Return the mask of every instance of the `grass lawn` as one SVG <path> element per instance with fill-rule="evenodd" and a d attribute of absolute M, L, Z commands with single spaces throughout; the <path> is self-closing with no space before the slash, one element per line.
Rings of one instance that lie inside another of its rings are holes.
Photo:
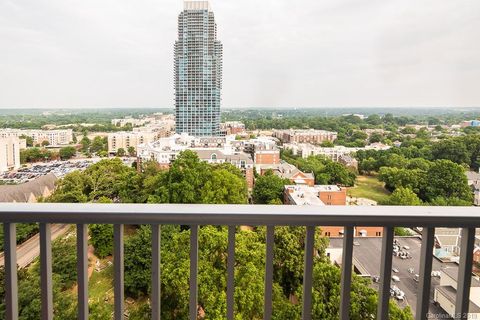
<path fill-rule="evenodd" d="M 113 313 L 113 295 L 114 297 L 113 288 L 113 265 L 111 265 L 99 272 L 94 270 L 90 279 L 89 280 L 89 298 L 90 302 L 94 302 L 103 303 L 109 307 Z"/>
<path fill-rule="evenodd" d="M 89 281 L 89 299 L 90 303 L 96 302 L 105 305 L 112 314 L 114 310 L 114 296 L 113 277 L 114 269 L 113 265 L 111 265 L 106 267 L 106 268 L 99 272 L 94 269 Z M 147 303 L 147 298 L 135 300 L 133 304 L 129 304 L 127 299 L 125 304 L 125 308 L 130 312 L 142 306 Z M 102 263 L 106 263 L 107 259 L 101 259 Z"/>
<path fill-rule="evenodd" d="M 357 178 L 355 187 L 348 188 L 347 195 L 351 197 L 364 198 L 370 199 L 379 202 L 381 202 L 387 199 L 390 192 L 384 188 L 384 183 L 380 181 L 374 176 L 358 176 Z"/>

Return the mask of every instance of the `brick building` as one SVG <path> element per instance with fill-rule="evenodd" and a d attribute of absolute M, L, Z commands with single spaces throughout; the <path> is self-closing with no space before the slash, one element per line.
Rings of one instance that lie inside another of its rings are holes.
<path fill-rule="evenodd" d="M 309 205 L 318 206 L 341 205 L 346 205 L 346 188 L 339 187 L 335 185 L 314 185 L 313 187 L 306 185 L 286 185 L 284 191 L 284 203 L 288 205 Z M 372 227 L 356 226 L 354 234 L 357 237 L 381 237 L 383 234 L 383 227 Z M 330 237 L 342 237 L 344 232 L 344 227 L 338 226 L 321 226 L 320 229 L 323 236 Z"/>

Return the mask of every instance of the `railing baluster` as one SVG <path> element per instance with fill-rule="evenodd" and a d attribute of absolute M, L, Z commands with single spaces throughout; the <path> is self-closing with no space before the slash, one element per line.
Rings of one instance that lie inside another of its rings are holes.
<path fill-rule="evenodd" d="M 458 272 L 457 293 L 456 298 L 455 319 L 469 319 L 468 315 L 470 300 L 470 292 L 472 273 L 473 254 L 475 238 L 475 228 L 463 228 L 461 232 L 461 238 L 460 261 Z"/>
<path fill-rule="evenodd" d="M 435 228 L 428 227 L 424 227 L 422 231 L 422 239 L 420 261 L 419 282 L 417 298 L 417 305 L 416 318 L 417 320 L 424 319 L 428 319 L 429 313 L 430 294 L 431 288 L 431 278 L 432 266 L 433 252 L 434 240 Z"/>
<path fill-rule="evenodd" d="M 302 320 L 310 320 L 312 317 L 312 294 L 313 272 L 313 255 L 314 251 L 315 231 L 315 226 L 307 226 L 306 229 L 305 247 L 304 258 L 303 298 Z"/>
<path fill-rule="evenodd" d="M 18 318 L 18 295 L 17 272 L 16 242 L 16 223 L 4 223 L 3 227 L 4 229 L 4 240 L 5 274 L 6 290 L 5 294 L 6 314 L 6 319 L 17 320 Z"/>
<path fill-rule="evenodd" d="M 198 235 L 199 225 L 191 225 L 190 244 L 190 285 L 189 310 L 190 320 L 197 320 L 197 316 L 198 312 L 197 310 L 198 288 L 197 278 L 198 270 Z"/>
<path fill-rule="evenodd" d="M 391 281 L 392 263 L 393 248 L 394 228 L 392 227 L 384 227 L 383 230 L 381 257 L 380 277 L 379 298 L 377 310 L 377 319 L 381 320 L 388 319 Z"/>
<path fill-rule="evenodd" d="M 264 315 L 263 320 L 270 320 L 272 316 L 272 295 L 273 269 L 274 247 L 274 226 L 267 226 L 266 241 L 266 265 L 265 276 L 264 311 Z"/>
<path fill-rule="evenodd" d="M 83 320 L 87 320 L 89 315 L 88 302 L 88 233 L 86 224 L 77 224 L 77 272 L 78 294 L 78 319 Z"/>
<path fill-rule="evenodd" d="M 351 289 L 353 246 L 354 229 L 353 226 L 345 226 L 344 229 L 343 247 L 342 264 L 341 290 L 340 309 L 340 320 L 348 320 L 349 318 L 350 303 Z"/>
<path fill-rule="evenodd" d="M 124 240 L 123 236 L 124 232 L 124 224 L 115 224 L 114 227 L 114 311 L 115 319 L 118 320 L 124 319 Z"/>
<path fill-rule="evenodd" d="M 234 275 L 235 253 L 235 238 L 236 226 L 228 226 L 228 246 L 227 269 L 227 320 L 234 320 Z"/>
<path fill-rule="evenodd" d="M 52 263 L 51 240 L 51 225 L 47 223 L 40 223 L 40 252 L 41 274 L 41 314 L 42 320 L 53 320 L 53 303 L 52 280 Z"/>
<path fill-rule="evenodd" d="M 161 314 L 161 272 L 160 268 L 161 260 L 161 226 L 157 224 L 153 224 L 152 226 L 152 283 L 151 300 L 152 316 L 152 320 L 160 320 Z"/>

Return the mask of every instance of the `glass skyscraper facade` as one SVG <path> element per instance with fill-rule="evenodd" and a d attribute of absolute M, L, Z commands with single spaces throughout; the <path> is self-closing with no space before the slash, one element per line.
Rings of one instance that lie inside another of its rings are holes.
<path fill-rule="evenodd" d="M 176 132 L 181 133 L 185 132 L 194 136 L 220 136 L 220 111 L 222 76 L 222 44 L 217 39 L 217 28 L 213 13 L 207 1 L 184 1 L 184 9 L 180 14 L 178 20 L 178 39 L 175 43 L 175 102 Z"/>

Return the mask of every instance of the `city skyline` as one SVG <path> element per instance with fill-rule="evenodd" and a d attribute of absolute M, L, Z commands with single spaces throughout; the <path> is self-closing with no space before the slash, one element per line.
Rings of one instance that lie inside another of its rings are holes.
<path fill-rule="evenodd" d="M 474 107 L 480 105 L 480 93 L 475 87 L 480 68 L 480 46 L 477 40 L 480 32 L 480 3 L 466 0 L 461 6 L 447 1 L 362 3 L 352 0 L 316 2 L 304 0 L 293 3 L 281 1 L 259 3 L 249 0 L 240 3 L 236 1 L 212 1 L 220 27 L 218 32 L 225 48 L 223 107 L 276 107 L 280 108 L 351 107 L 443 106 Z M 66 108 L 73 107 L 174 107 L 171 59 L 172 55 L 171 45 L 176 35 L 176 17 L 184 3 L 176 0 L 157 2 L 143 0 L 134 6 L 124 1 L 98 3 L 90 1 L 74 4 L 57 1 L 25 1 L 18 2 L 6 1 L 0 4 L 0 40 L 7 50 L 0 51 L 0 85 L 2 89 L 0 108 L 25 107 Z"/>

